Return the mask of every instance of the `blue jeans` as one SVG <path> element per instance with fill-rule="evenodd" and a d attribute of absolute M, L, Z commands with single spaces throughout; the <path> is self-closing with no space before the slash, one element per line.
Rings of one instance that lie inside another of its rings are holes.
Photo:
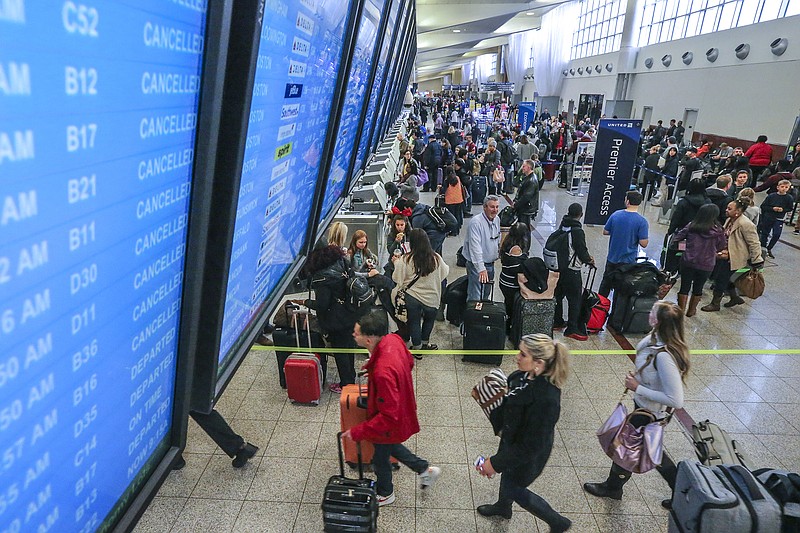
<path fill-rule="evenodd" d="M 482 285 L 479 280 L 479 273 L 474 265 L 471 261 L 467 261 L 467 270 L 468 280 L 467 301 L 487 300 L 491 297 L 495 274 L 494 263 L 485 263 L 485 267 L 488 273 L 489 279 L 488 283 Z"/>
<path fill-rule="evenodd" d="M 423 341 L 427 343 L 430 339 L 431 334 L 435 321 L 438 310 L 438 308 L 426 306 L 406 292 L 406 303 L 408 315 L 407 322 L 410 334 L 412 345 L 419 346 Z"/>
<path fill-rule="evenodd" d="M 553 509 L 543 498 L 524 487 L 516 484 L 512 476 L 501 474 L 498 506 L 510 510 L 513 502 L 517 503 L 524 509 L 544 521 L 550 526 L 560 526 L 567 520 Z"/>
<path fill-rule="evenodd" d="M 393 493 L 392 472 L 390 457 L 394 457 L 400 462 L 418 474 L 425 472 L 429 467 L 429 462 L 417 456 L 401 444 L 380 444 L 374 443 L 373 468 L 377 478 L 376 487 L 377 494 L 380 496 L 388 496 Z"/>

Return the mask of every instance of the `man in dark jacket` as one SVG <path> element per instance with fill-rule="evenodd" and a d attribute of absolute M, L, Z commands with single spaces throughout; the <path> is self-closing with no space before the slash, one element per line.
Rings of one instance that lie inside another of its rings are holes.
<path fill-rule="evenodd" d="M 702 162 L 697 157 L 697 148 L 690 147 L 686 151 L 684 158 L 680 161 L 684 168 L 677 185 L 677 191 L 681 191 L 686 190 L 694 172 L 702 169 Z"/>
<path fill-rule="evenodd" d="M 719 175 L 716 179 L 715 185 L 706 189 L 706 193 L 711 202 L 720 207 L 719 223 L 723 225 L 727 217 L 725 210 L 728 204 L 731 200 L 728 192 L 731 186 L 731 175 Z"/>
<path fill-rule="evenodd" d="M 651 146 L 649 153 L 644 161 L 644 176 L 641 191 L 644 196 L 649 184 L 650 188 L 644 201 L 649 201 L 658 190 L 661 184 L 661 179 L 659 163 L 661 156 L 659 153 L 659 145 Z"/>
<path fill-rule="evenodd" d="M 434 135 L 429 136 L 429 142 L 423 154 L 423 163 L 428 173 L 429 181 L 423 186 L 422 191 L 427 192 L 434 190 L 441 184 L 438 180 L 438 170 L 441 166 L 442 162 L 442 148 Z"/>
<path fill-rule="evenodd" d="M 412 215 L 410 220 L 412 228 L 424 230 L 428 236 L 432 249 L 441 256 L 443 253 L 443 245 L 448 233 L 454 233 L 458 231 L 458 223 L 454 216 L 446 209 L 437 210 L 436 215 L 440 216 L 444 223 L 444 227 L 435 219 L 430 212 L 432 208 L 424 204 L 420 203 L 407 202 L 407 206 L 412 208 Z"/>
<path fill-rule="evenodd" d="M 513 203 L 513 208 L 520 222 L 527 224 L 530 229 L 533 230 L 533 222 L 539 209 L 539 184 L 534 169 L 535 163 L 529 159 L 523 162 L 522 167 L 523 180 Z"/>
<path fill-rule="evenodd" d="M 464 188 L 465 193 L 466 191 L 465 200 L 463 206 L 463 215 L 466 219 L 472 216 L 470 211 L 471 207 L 471 189 L 473 177 L 467 170 L 467 163 L 461 158 L 456 158 L 454 161 L 454 170 Z"/>
<path fill-rule="evenodd" d="M 554 325 L 554 329 L 560 329 L 567 325 L 563 335 L 577 340 L 584 341 L 588 339 L 586 324 L 580 321 L 580 313 L 582 302 L 582 292 L 581 265 L 586 264 L 594 265 L 594 259 L 587 250 L 585 233 L 580 222 L 583 213 L 583 209 L 580 203 L 574 203 L 569 206 L 567 214 L 563 217 L 560 228 L 556 232 L 567 233 L 567 245 L 563 250 L 559 250 L 559 279 L 554 292 L 556 303 Z M 568 319 L 565 325 L 563 318 L 563 300 L 566 296 L 568 307 Z"/>
<path fill-rule="evenodd" d="M 359 441 L 365 440 L 374 444 L 373 464 L 377 479 L 376 488 L 379 506 L 391 504 L 395 499 L 390 460 L 391 455 L 418 474 L 420 488 L 424 490 L 432 487 L 441 472 L 440 468 L 431 466 L 428 461 L 415 455 L 401 444 L 420 431 L 412 375 L 414 360 L 404 341 L 397 334 L 389 334 L 387 314 L 381 310 L 372 310 L 357 321 L 352 335 L 356 343 L 370 352 L 370 357 L 364 368 L 368 373 L 367 420 L 344 432 L 343 437 Z"/>

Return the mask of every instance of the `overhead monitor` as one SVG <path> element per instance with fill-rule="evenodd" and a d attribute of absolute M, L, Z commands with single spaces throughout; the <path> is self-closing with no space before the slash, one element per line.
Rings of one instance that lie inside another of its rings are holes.
<path fill-rule="evenodd" d="M 345 36 L 349 34 L 351 1 L 300 0 L 295 2 L 251 2 L 255 11 L 243 15 L 262 20 L 257 10 L 264 6 L 263 22 L 255 27 L 255 42 L 248 69 L 255 69 L 250 83 L 242 97 L 250 102 L 241 164 L 235 177 L 233 197 L 236 205 L 230 249 L 223 250 L 227 258 L 224 268 L 228 276 L 219 282 L 224 286 L 224 312 L 217 346 L 215 395 L 219 393 L 246 352 L 258 321 L 262 318 L 306 248 L 313 223 L 314 200 L 319 191 L 320 168 L 325 152 L 334 100 L 340 89 L 340 69 Z"/>
<path fill-rule="evenodd" d="M 333 210 L 344 194 L 352 168 L 361 168 L 363 161 L 353 161 L 356 152 L 354 148 L 360 123 L 364 113 L 369 81 L 384 1 L 380 0 L 368 0 L 364 5 L 353 56 L 347 79 L 347 86 L 340 120 L 323 199 L 321 215 L 321 226 L 326 226 L 333 214 Z"/>
<path fill-rule="evenodd" d="M 174 427 L 186 422 L 175 401 L 186 377 L 177 374 L 188 217 L 192 184 L 207 14 L 204 2 L 171 2 L 140 0 L 133 2 L 0 2 L 0 329 L 0 531 L 88 531 L 112 529 L 125 516 L 156 470 L 166 471 L 165 455 L 176 442 Z"/>

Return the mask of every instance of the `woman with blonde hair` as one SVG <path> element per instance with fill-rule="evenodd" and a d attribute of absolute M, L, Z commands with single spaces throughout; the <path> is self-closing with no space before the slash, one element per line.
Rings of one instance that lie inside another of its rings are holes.
<path fill-rule="evenodd" d="M 740 191 L 736 199 L 742 201 L 742 203 L 747 205 L 747 206 L 742 214 L 751 220 L 757 228 L 759 225 L 761 214 L 761 208 L 755 205 L 755 192 L 753 188 L 747 187 Z"/>
<path fill-rule="evenodd" d="M 480 515 L 488 517 L 497 515 L 509 520 L 512 515 L 512 503 L 516 503 L 548 524 L 551 532 L 566 532 L 571 526 L 571 521 L 557 512 L 542 498 L 527 488 L 542 472 L 552 451 L 556 424 L 560 416 L 561 389 L 565 384 L 569 371 L 569 352 L 565 345 L 542 333 L 522 336 L 516 360 L 518 369 L 508 377 L 508 390 L 501 406 L 492 412 L 491 421 L 496 434 L 500 434 L 501 440 L 497 453 L 476 466 L 481 475 L 491 478 L 496 472 L 501 474 L 499 496 L 497 503 L 478 506 L 477 510 Z"/>
<path fill-rule="evenodd" d="M 347 225 L 341 222 L 337 221 L 332 223 L 328 231 L 328 240 L 327 244 L 334 244 L 344 249 L 347 235 L 348 229 Z"/>
<path fill-rule="evenodd" d="M 661 300 L 656 302 L 651 310 L 649 320 L 653 330 L 636 346 L 635 372 L 629 372 L 624 379 L 625 388 L 634 392 L 634 403 L 637 409 L 641 408 L 649 411 L 658 419 L 663 419 L 668 415 L 667 408 L 678 409 L 683 407 L 685 381 L 690 367 L 688 346 L 685 341 L 684 324 L 684 314 L 678 304 Z M 623 487 L 633 473 L 613 463 L 608 478 L 603 483 L 587 483 L 583 485 L 585 491 L 595 496 L 621 500 L 623 492 Z M 661 463 L 657 468 L 669 485 L 673 490 L 677 471 L 675 464 L 665 451 Z M 652 421 L 649 417 L 636 415 L 629 420 L 633 426 L 640 427 Z M 662 505 L 668 508 L 669 500 L 665 500 Z"/>

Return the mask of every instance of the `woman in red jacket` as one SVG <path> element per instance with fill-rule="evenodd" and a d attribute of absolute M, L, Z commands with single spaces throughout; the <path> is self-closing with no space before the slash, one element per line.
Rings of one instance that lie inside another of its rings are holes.
<path fill-rule="evenodd" d="M 766 143 L 767 139 L 767 135 L 760 135 L 755 143 L 746 151 L 745 156 L 749 158 L 749 164 L 752 174 L 751 183 L 750 187 L 754 187 L 756 182 L 764 171 L 772 162 L 773 150 L 771 146 Z"/>

